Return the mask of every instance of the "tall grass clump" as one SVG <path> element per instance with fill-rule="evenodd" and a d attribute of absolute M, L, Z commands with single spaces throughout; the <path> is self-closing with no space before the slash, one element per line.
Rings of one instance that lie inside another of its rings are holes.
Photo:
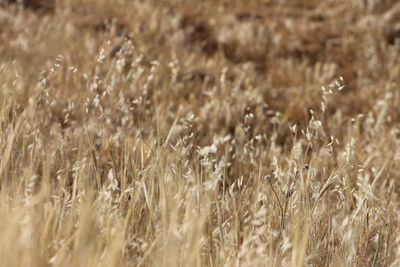
<path fill-rule="evenodd" d="M 400 154 L 399 31 L 400 5 L 395 1 L 307 1 L 152 1 L 63 1 L 41 0 L 37 1 L 0 1 L 0 266 L 398 266 L 400 262 L 399 213 L 400 175 L 398 162 Z"/>

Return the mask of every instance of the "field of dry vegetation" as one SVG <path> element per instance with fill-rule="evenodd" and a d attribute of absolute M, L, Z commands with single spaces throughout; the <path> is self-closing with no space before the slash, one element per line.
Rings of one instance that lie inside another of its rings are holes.
<path fill-rule="evenodd" d="M 71 0 L 67 1 L 35 0 L 14 1 L 0 0 L 0 266 L 359 266 L 400 266 L 400 3 L 396 0 L 161 0 Z"/>

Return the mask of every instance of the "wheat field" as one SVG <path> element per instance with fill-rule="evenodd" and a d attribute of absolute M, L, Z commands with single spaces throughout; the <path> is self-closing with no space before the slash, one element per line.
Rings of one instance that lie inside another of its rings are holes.
<path fill-rule="evenodd" d="M 309 266 L 400 266 L 400 87 L 400 3 L 395 0 L 198 0 L 71 0 L 67 1 L 37 0 L 12 1 L 2 0 L 0 4 L 0 266 Z"/>

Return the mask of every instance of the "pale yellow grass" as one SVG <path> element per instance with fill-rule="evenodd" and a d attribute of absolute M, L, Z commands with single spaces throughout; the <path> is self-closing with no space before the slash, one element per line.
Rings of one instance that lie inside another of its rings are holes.
<path fill-rule="evenodd" d="M 400 35 L 397 28 L 400 14 L 396 1 L 304 1 L 113 1 L 68 1 L 39 1 L 1 2 L 0 15 L 0 266 L 396 266 L 400 264 L 399 212 L 400 90 Z"/>

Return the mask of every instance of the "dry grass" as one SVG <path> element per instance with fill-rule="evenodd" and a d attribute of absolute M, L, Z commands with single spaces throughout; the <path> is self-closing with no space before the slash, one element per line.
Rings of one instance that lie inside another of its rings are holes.
<path fill-rule="evenodd" d="M 175 0 L 151 1 L 105 0 L 33 1 L 0 1 L 0 177 L 0 266 L 398 266 L 400 262 L 399 214 L 400 174 L 399 168 L 400 146 L 400 4 L 394 0 L 368 1 L 360 0 L 222 1 L 181 1 Z"/>

